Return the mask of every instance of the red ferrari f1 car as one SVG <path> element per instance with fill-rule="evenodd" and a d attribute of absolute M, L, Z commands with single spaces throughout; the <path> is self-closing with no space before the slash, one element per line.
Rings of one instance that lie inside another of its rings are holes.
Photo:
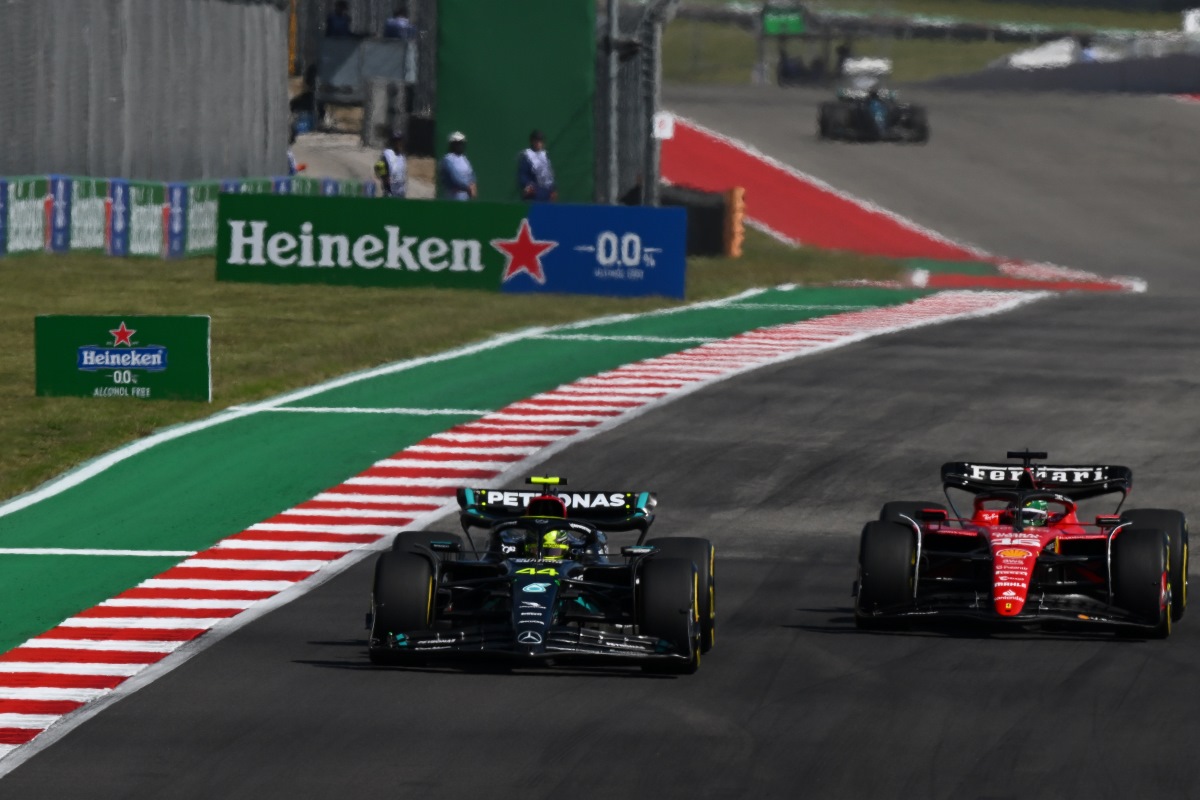
<path fill-rule="evenodd" d="M 1119 511 L 1132 487 L 1132 470 L 1122 466 L 1057 466 L 1033 463 L 1047 457 L 1046 452 L 1008 452 L 1007 457 L 1021 464 L 946 463 L 942 468 L 943 489 L 950 507 L 935 502 L 897 501 L 884 504 L 879 520 L 867 523 L 861 535 L 857 579 L 854 586 L 856 625 L 861 628 L 881 627 L 899 620 L 935 617 L 965 618 L 1000 623 L 1066 623 L 1103 625 L 1154 638 L 1165 638 L 1184 613 L 1187 599 L 1188 532 L 1185 515 L 1178 510 L 1146 509 Z M 1116 510 L 1084 522 L 1078 503 L 1114 493 L 1122 496 Z M 955 507 L 951 489 L 967 493 L 971 500 L 971 513 L 962 516 Z"/>

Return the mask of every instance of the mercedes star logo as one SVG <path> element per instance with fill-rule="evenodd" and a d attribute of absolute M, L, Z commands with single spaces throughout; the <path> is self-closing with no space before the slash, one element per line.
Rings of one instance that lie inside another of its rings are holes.
<path fill-rule="evenodd" d="M 522 631 L 517 638 L 518 642 L 525 644 L 538 644 L 542 643 L 543 639 L 542 635 L 535 631 Z"/>

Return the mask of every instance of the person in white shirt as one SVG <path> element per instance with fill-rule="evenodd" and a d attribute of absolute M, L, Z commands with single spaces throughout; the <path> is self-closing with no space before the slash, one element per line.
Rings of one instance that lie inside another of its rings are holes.
<path fill-rule="evenodd" d="M 545 149 L 544 137 L 540 130 L 534 130 L 530 136 L 530 147 L 523 151 L 518 160 L 517 182 L 523 200 L 538 202 L 553 202 L 557 200 L 557 191 L 553 170 L 548 154 Z"/>
<path fill-rule="evenodd" d="M 382 196 L 387 197 L 402 198 L 406 197 L 407 172 L 407 163 L 404 151 L 404 138 L 402 133 L 394 132 L 389 139 L 389 145 L 382 153 L 375 165 L 375 173 L 380 182 Z"/>
<path fill-rule="evenodd" d="M 465 153 L 466 147 L 466 135 L 456 131 L 450 134 L 448 141 L 449 152 L 442 159 L 439 169 L 439 182 L 442 199 L 462 201 L 475 199 L 478 194 L 474 170 Z"/>

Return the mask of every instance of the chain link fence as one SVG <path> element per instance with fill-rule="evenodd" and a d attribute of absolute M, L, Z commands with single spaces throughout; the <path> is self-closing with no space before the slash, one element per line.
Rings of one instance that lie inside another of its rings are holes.
<path fill-rule="evenodd" d="M 597 84 L 596 181 L 598 200 L 606 203 L 657 204 L 659 145 L 652 132 L 654 115 L 659 108 L 661 92 L 662 29 L 678 0 L 653 0 L 641 6 L 630 6 L 611 0 L 602 11 L 598 21 Z M 647 174 L 654 177 L 648 182 L 644 178 Z"/>
<path fill-rule="evenodd" d="M 285 52 L 287 48 L 286 0 L 4 0 L 0 5 L 0 135 L 0 175 L 57 173 L 159 180 L 183 180 L 286 173 L 288 117 Z"/>

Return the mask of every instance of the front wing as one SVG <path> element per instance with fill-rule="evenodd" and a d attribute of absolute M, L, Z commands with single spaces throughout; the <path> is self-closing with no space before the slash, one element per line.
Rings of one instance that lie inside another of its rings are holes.
<path fill-rule="evenodd" d="M 610 632 L 576 626 L 553 626 L 543 631 L 522 631 L 520 635 L 526 637 L 526 642 L 520 641 L 517 633 L 509 625 L 491 624 L 449 630 L 425 631 L 408 634 L 389 635 L 383 640 L 372 640 L 372 651 L 404 657 L 419 657 L 424 658 L 481 656 L 534 661 L 603 659 L 660 660 L 686 660 L 688 655 L 680 652 L 669 642 L 652 637 Z"/>

